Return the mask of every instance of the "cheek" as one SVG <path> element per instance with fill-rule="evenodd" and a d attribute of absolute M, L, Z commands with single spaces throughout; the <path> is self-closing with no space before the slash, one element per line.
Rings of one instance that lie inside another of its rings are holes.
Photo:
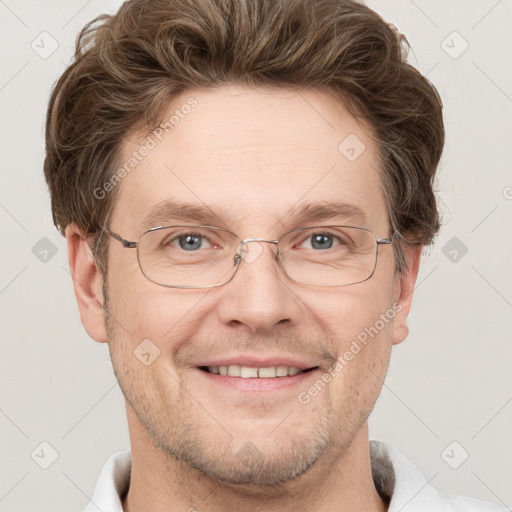
<path fill-rule="evenodd" d="M 379 395 L 388 369 L 392 345 L 391 341 L 392 325 L 392 320 L 382 320 L 380 316 L 384 311 L 375 304 L 367 304 L 363 312 L 357 309 L 349 311 L 350 325 L 342 325 L 343 333 L 337 339 L 337 362 L 331 367 L 332 379 L 332 386 L 329 393 L 333 409 L 345 417 L 351 417 L 356 424 L 360 424 L 366 419 Z"/>
<path fill-rule="evenodd" d="M 343 352 L 350 343 L 360 335 L 373 327 L 379 320 L 381 314 L 385 314 L 391 308 L 392 304 L 389 298 L 390 293 L 383 293 L 384 287 L 375 286 L 376 282 L 369 281 L 338 290 L 322 290 L 314 294 L 310 292 L 308 298 L 304 297 L 304 303 L 307 304 L 309 310 L 318 322 L 325 327 L 326 334 L 332 337 L 339 352 Z M 380 331 L 387 331 L 389 322 L 384 326 L 378 325 Z"/>
<path fill-rule="evenodd" d="M 337 359 L 329 371 L 332 375 L 332 399 L 345 411 L 348 401 L 353 404 L 357 402 L 372 404 L 378 395 L 387 370 L 392 346 L 391 339 L 393 320 L 396 314 L 389 297 L 391 292 L 383 286 L 378 286 L 377 279 L 372 284 L 370 280 L 348 289 L 349 287 L 335 293 L 322 293 L 310 298 L 308 305 L 310 310 L 323 325 L 332 342 L 331 351 Z"/>
<path fill-rule="evenodd" d="M 149 340 L 157 346 L 161 354 L 166 356 L 164 360 L 172 360 L 175 355 L 194 335 L 203 322 L 204 314 L 203 299 L 207 291 L 177 290 L 159 286 L 149 281 L 142 275 L 130 275 L 118 281 L 113 280 L 112 287 L 109 291 L 109 308 L 112 316 L 116 323 L 115 337 L 122 339 L 124 352 L 133 351 L 145 340 Z"/>

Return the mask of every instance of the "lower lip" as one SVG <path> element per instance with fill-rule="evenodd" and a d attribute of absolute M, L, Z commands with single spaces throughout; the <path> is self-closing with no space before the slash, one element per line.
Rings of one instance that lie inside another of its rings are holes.
<path fill-rule="evenodd" d="M 197 372 L 206 378 L 211 383 L 221 385 L 225 387 L 242 391 L 249 391 L 253 392 L 258 391 L 262 392 L 283 390 L 295 387 L 316 375 L 319 369 L 312 370 L 292 376 L 269 378 L 261 378 L 257 377 L 249 378 L 236 377 L 206 372 L 196 367 Z"/>

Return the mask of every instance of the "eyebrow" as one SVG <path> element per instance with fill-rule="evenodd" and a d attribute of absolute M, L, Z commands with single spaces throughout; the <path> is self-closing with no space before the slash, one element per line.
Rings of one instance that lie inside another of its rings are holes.
<path fill-rule="evenodd" d="M 206 225 L 214 225 L 214 219 L 219 219 L 223 225 L 222 212 L 216 214 L 210 207 L 203 205 L 198 205 L 175 200 L 167 200 L 153 206 L 139 226 L 140 232 L 144 232 L 152 228 L 162 226 L 174 222 L 194 222 Z M 346 222 L 354 222 L 362 227 L 367 224 L 368 218 L 364 210 L 358 206 L 340 202 L 323 201 L 319 202 L 304 202 L 294 206 L 283 217 L 290 219 L 292 223 L 300 225 L 309 222 L 314 222 L 330 220 L 336 220 Z"/>
<path fill-rule="evenodd" d="M 140 232 L 144 232 L 154 227 L 165 225 L 169 222 L 188 222 L 193 221 L 202 224 L 212 223 L 213 218 L 219 218 L 211 209 L 203 205 L 196 205 L 174 200 L 167 200 L 153 206 L 147 215 L 139 225 Z"/>
<path fill-rule="evenodd" d="M 330 219 L 341 219 L 345 221 L 355 222 L 366 225 L 369 219 L 363 209 L 358 206 L 350 204 L 337 202 L 317 202 L 313 203 L 303 203 L 294 208 L 287 214 L 294 218 L 296 222 L 302 223 L 309 222 L 324 221 Z"/>

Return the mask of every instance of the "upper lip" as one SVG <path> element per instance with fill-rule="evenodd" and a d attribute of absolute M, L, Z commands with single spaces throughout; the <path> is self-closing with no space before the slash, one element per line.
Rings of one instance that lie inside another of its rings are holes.
<path fill-rule="evenodd" d="M 296 367 L 303 370 L 309 369 L 317 366 L 311 362 L 307 362 L 290 356 L 278 356 L 258 357 L 251 355 L 238 355 L 236 356 L 220 356 L 200 362 L 197 366 L 225 366 L 236 365 L 261 368 L 281 366 L 292 367 Z"/>

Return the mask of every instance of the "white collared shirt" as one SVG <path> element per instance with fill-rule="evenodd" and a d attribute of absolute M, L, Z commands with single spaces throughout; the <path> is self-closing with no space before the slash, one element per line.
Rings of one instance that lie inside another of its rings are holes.
<path fill-rule="evenodd" d="M 463 496 L 443 494 L 430 485 L 418 469 L 405 457 L 399 452 L 387 444 L 373 440 L 370 443 L 370 452 L 373 476 L 376 487 L 381 495 L 390 497 L 388 512 L 506 512 L 511 510 L 503 506 Z M 92 499 L 83 512 L 123 512 L 121 501 L 129 487 L 131 463 L 131 452 L 127 450 L 113 455 L 108 460 L 102 470 L 96 485 Z"/>

